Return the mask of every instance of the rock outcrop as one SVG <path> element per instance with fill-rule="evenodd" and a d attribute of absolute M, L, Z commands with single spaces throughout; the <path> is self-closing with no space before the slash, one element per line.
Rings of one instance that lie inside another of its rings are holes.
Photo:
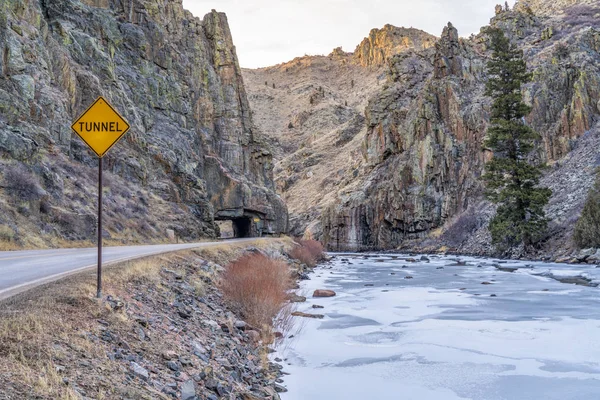
<path fill-rule="evenodd" d="M 482 173 L 491 153 L 482 147 L 488 124 L 491 100 L 484 95 L 487 61 L 491 53 L 485 29 L 469 38 L 461 38 L 453 25 L 448 23 L 439 39 L 425 33 L 388 26 L 370 33 L 353 55 L 346 55 L 339 49 L 330 54 L 327 64 L 305 59 L 302 70 L 289 64 L 255 71 L 244 71 L 245 76 L 260 75 L 260 79 L 250 80 L 251 105 L 262 122 L 263 104 L 278 104 L 284 91 L 269 91 L 269 98 L 255 96 L 266 80 L 280 76 L 292 83 L 305 76 L 320 77 L 319 83 L 338 105 L 348 96 L 349 104 L 358 115 L 364 110 L 364 123 L 347 125 L 347 119 L 340 121 L 338 131 L 357 132 L 346 142 L 334 139 L 335 128 L 314 117 L 316 109 L 284 108 L 274 119 L 286 121 L 286 127 L 275 130 L 261 123 L 263 130 L 277 139 L 286 138 L 286 144 L 277 152 L 276 175 L 279 189 L 290 206 L 293 232 L 323 239 L 332 250 L 387 249 L 401 247 L 436 250 L 442 247 L 470 253 L 491 253 L 486 224 L 495 209 L 483 199 Z M 519 1 L 515 7 L 498 6 L 490 25 L 500 28 L 522 49 L 534 80 L 523 87 L 524 98 L 533 108 L 526 121 L 541 135 L 534 158 L 550 165 L 543 182 L 555 192 L 546 212 L 552 221 L 547 246 L 556 248 L 568 246 L 571 230 L 593 179 L 600 119 L 599 20 L 600 8 L 595 1 L 560 1 L 555 2 Z M 363 70 L 353 71 L 352 79 L 338 81 L 352 63 Z M 386 81 L 373 80 L 371 84 L 365 84 L 374 70 L 379 77 L 386 72 Z M 339 91 L 348 84 L 360 87 L 357 100 L 353 91 Z M 322 99 L 315 107 L 324 107 Z"/>
<path fill-rule="evenodd" d="M 388 59 L 395 55 L 409 50 L 420 51 L 433 46 L 438 38 L 423 31 L 412 28 L 399 28 L 389 24 L 380 29 L 373 29 L 365 39 L 356 48 L 354 54 L 354 58 L 357 63 L 365 67 L 370 66 L 380 66 L 385 65 Z"/>
<path fill-rule="evenodd" d="M 6 225 L 18 244 L 41 245 L 40 240 L 29 240 L 19 230 L 26 226 L 33 236 L 43 236 L 42 243 L 51 244 L 49 238 L 88 240 L 93 229 L 74 230 L 68 220 L 86 219 L 93 225 L 94 173 L 95 159 L 70 130 L 70 124 L 97 96 L 104 95 L 133 126 L 127 137 L 106 156 L 108 196 L 106 237 L 125 240 L 163 237 L 166 228 L 174 230 L 179 238 L 191 239 L 218 234 L 214 219 L 249 219 L 255 234 L 281 233 L 287 230 L 287 210 L 274 191 L 272 155 L 256 133 L 226 15 L 213 11 L 200 20 L 184 9 L 178 0 L 112 0 L 20 1 L 6 0 L 0 7 L 0 46 L 3 50 L 0 85 L 0 149 L 2 169 L 19 168 L 43 190 L 44 194 L 25 204 L 17 195 L 1 203 L 0 225 Z M 5 190 L 15 184 L 4 181 Z"/>
<path fill-rule="evenodd" d="M 366 111 L 368 129 L 365 141 L 365 159 L 373 168 L 356 191 L 343 195 L 322 216 L 323 239 L 334 249 L 394 248 L 414 239 L 428 239 L 435 243 L 431 235 L 446 224 L 447 230 L 462 213 L 479 213 L 474 207 L 481 201 L 482 183 L 480 178 L 489 152 L 482 148 L 489 112 L 489 100 L 483 94 L 485 79 L 485 62 L 489 54 L 488 37 L 483 33 L 470 40 L 460 39 L 455 28 L 449 23 L 433 50 L 420 52 L 418 59 L 399 54 L 390 63 L 390 85 L 370 101 Z M 557 17 L 548 18 L 543 15 L 523 14 L 518 7 L 516 11 L 501 10 L 491 24 L 505 30 L 523 49 L 529 65 L 534 74 L 533 82 L 524 87 L 525 97 L 533 109 L 526 122 L 542 135 L 537 157 L 559 169 L 561 160 L 575 147 L 579 138 L 587 132 L 593 135 L 593 128 L 600 115 L 599 69 L 600 53 L 598 28 L 574 23 L 569 17 L 574 11 L 568 9 Z M 565 224 L 551 208 L 548 213 L 554 224 Z M 558 33 L 549 40 L 543 33 L 549 25 Z M 562 197 L 564 188 L 557 187 L 554 197 Z M 575 209 L 581 205 L 571 202 L 565 207 Z M 477 222 L 470 228 L 474 229 L 483 224 Z M 573 214 L 570 209 L 561 213 Z"/>

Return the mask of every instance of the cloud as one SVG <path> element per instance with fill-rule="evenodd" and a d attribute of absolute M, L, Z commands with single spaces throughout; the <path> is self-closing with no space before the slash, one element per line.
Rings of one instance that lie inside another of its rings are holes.
<path fill-rule="evenodd" d="M 272 65 L 287 61 L 305 54 L 328 54 L 333 48 L 341 46 L 347 51 L 352 51 L 369 32 L 373 28 L 379 28 L 388 23 L 393 25 L 418 28 L 439 36 L 444 26 L 450 21 L 458 28 L 461 35 L 466 36 L 479 31 L 480 27 L 488 24 L 498 0 L 278 0 L 183 0 L 183 6 L 201 18 L 212 9 L 227 13 L 241 66 L 253 68 Z"/>

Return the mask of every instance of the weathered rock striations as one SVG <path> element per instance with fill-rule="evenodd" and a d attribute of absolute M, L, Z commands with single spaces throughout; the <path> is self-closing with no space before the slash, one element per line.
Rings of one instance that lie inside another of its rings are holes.
<path fill-rule="evenodd" d="M 94 225 L 94 157 L 70 131 L 70 123 L 99 95 L 105 95 L 132 125 L 131 133 L 106 157 L 107 175 L 107 237 L 121 240 L 138 240 L 163 237 L 165 229 L 174 229 L 179 237 L 190 239 L 218 234 L 214 219 L 245 219 L 256 234 L 281 233 L 287 230 L 287 212 L 284 203 L 274 192 L 272 155 L 256 133 L 226 15 L 213 11 L 200 20 L 184 9 L 178 0 L 68 0 L 59 2 L 5 0 L 0 6 L 0 46 L 3 50 L 0 71 L 0 161 L 3 171 L 18 167 L 43 193 L 26 203 L 17 195 L 0 202 L 0 225 L 5 225 L 13 240 L 20 245 L 52 245 L 50 238 L 87 240 L 92 238 L 93 228 L 78 228 L 71 222 L 82 219 Z M 35 240 L 19 231 L 20 227 L 28 228 Z M 11 188 L 12 182 L 4 182 L 5 193 Z"/>
<path fill-rule="evenodd" d="M 390 81 L 380 94 L 371 99 L 366 110 L 368 128 L 364 148 L 365 162 L 373 168 L 354 191 L 341 194 L 322 216 L 323 238 L 332 249 L 394 248 L 412 239 L 424 239 L 438 246 L 445 242 L 435 239 L 443 226 L 446 231 L 459 222 L 469 231 L 460 234 L 468 236 L 482 224 L 480 220 L 468 225 L 460 217 L 462 213 L 480 214 L 482 219 L 489 218 L 489 206 L 481 202 L 482 184 L 480 179 L 488 153 L 482 146 L 489 114 L 489 100 L 483 95 L 486 59 L 489 55 L 488 40 L 484 33 L 468 40 L 459 38 L 455 28 L 450 23 L 433 49 L 395 56 L 390 62 Z M 514 11 L 501 9 L 490 24 L 502 28 L 522 48 L 534 76 L 533 82 L 524 87 L 525 98 L 533 107 L 526 122 L 541 134 L 537 158 L 555 166 L 554 178 L 575 172 L 570 168 L 561 168 L 561 160 L 575 148 L 580 137 L 587 133 L 592 136 L 597 135 L 599 118 L 600 36 L 598 22 L 581 23 L 580 16 L 592 15 L 600 10 L 588 7 L 583 0 L 580 5 L 548 17 L 546 12 L 537 14 L 534 6 L 525 12 L 520 4 Z M 548 210 L 554 230 L 565 230 L 565 218 L 559 218 L 554 200 Z M 562 215 L 575 215 L 582 202 L 572 201 L 559 208 Z M 564 198 L 564 191 L 570 188 L 553 187 L 555 198 Z M 591 185 L 592 179 L 577 180 L 586 185 Z M 485 243 L 481 244 L 478 251 L 486 251 Z M 564 240 L 561 246 L 568 246 L 568 240 Z M 592 171 L 578 171 L 590 175 Z"/>
<path fill-rule="evenodd" d="M 385 65 L 388 59 L 395 55 L 409 50 L 420 51 L 433 46 L 438 38 L 423 31 L 412 28 L 400 28 L 388 24 L 380 29 L 372 29 L 368 36 L 356 48 L 354 54 L 354 60 L 359 64 L 365 67 L 370 66 L 380 66 Z"/>
<path fill-rule="evenodd" d="M 396 246 L 406 239 L 423 237 L 432 230 L 442 225 L 445 219 L 467 206 L 471 195 L 481 192 L 481 186 L 476 171 L 482 171 L 486 153 L 481 149 L 481 140 L 485 131 L 485 101 L 482 97 L 483 88 L 480 84 L 484 70 L 484 61 L 470 56 L 476 52 L 471 43 L 459 39 L 456 29 L 449 23 L 437 45 L 425 53 L 396 56 L 392 63 L 394 83 L 371 100 L 366 110 L 368 128 L 365 140 L 365 158 L 373 168 L 359 189 L 343 197 L 323 215 L 323 238 L 333 248 L 347 249 L 386 248 Z"/>

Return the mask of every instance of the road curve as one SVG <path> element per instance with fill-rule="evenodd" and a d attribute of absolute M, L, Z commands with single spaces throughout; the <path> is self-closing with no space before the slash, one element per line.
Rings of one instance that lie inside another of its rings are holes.
<path fill-rule="evenodd" d="M 36 250 L 16 251 L 0 251 L 0 300 L 4 299 L 42 284 L 53 281 L 74 273 L 97 267 L 97 248 L 76 248 L 74 249 Z M 228 243 L 251 242 L 257 238 L 248 238 L 246 239 L 232 239 L 227 241 L 180 244 L 110 247 L 103 247 L 103 266 L 152 255 L 162 254 L 187 249 L 207 247 L 219 244 Z"/>

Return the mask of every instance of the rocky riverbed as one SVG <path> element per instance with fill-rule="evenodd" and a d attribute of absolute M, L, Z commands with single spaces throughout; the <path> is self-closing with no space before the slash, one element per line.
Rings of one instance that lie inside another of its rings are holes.
<path fill-rule="evenodd" d="M 323 319 L 303 318 L 303 332 L 287 340 L 275 356 L 284 361 L 284 371 L 292 373 L 283 380 L 289 391 L 281 395 L 283 400 L 340 398 L 347 399 L 411 399 L 426 400 L 475 399 L 479 400 L 558 399 L 593 399 L 600 393 L 600 349 L 596 343 L 600 332 L 600 293 L 596 287 L 600 280 L 600 269 L 593 265 L 581 265 L 501 260 L 485 258 L 427 255 L 375 254 L 337 254 L 333 261 L 316 269 L 310 280 L 301 282 L 298 294 L 307 297 L 307 302 L 299 303 L 298 312 L 323 314 Z M 337 296 L 326 298 L 310 297 L 315 289 L 333 289 Z"/>

